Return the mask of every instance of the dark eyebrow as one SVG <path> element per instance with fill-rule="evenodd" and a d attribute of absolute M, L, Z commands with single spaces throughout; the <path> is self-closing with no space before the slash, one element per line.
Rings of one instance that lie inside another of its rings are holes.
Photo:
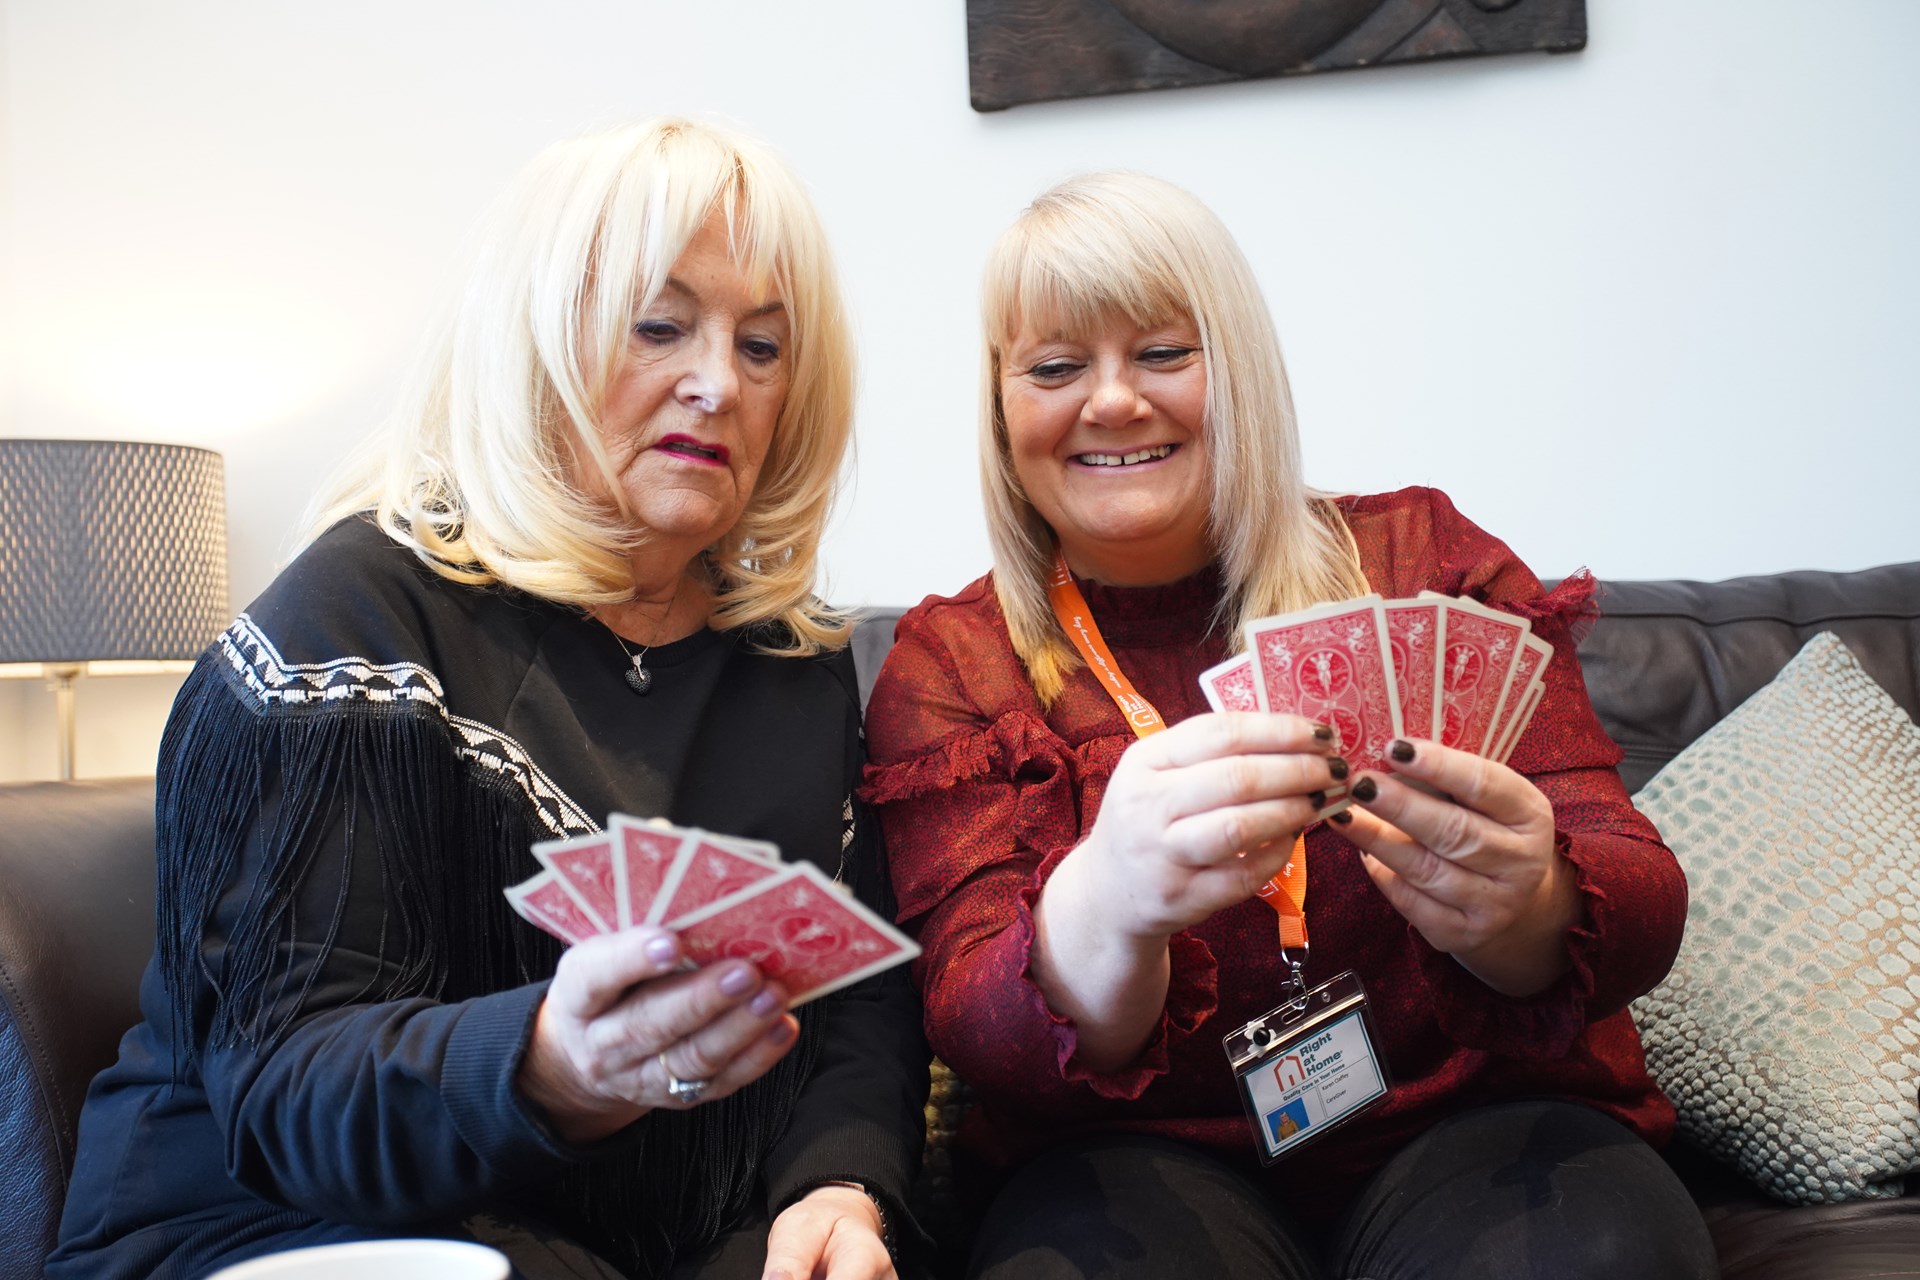
<path fill-rule="evenodd" d="M 785 311 L 784 301 L 776 299 L 748 313 L 748 318 L 755 318 Z M 697 299 L 699 295 L 684 282 L 675 277 L 670 276 L 663 287 L 663 292 L 668 289 L 675 290 L 691 298 Z"/>

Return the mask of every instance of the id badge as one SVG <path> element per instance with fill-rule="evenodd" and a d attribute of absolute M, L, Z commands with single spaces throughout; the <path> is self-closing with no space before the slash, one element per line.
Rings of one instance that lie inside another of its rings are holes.
<path fill-rule="evenodd" d="M 1253 1020 L 1223 1038 L 1223 1046 L 1237 1082 L 1264 1163 L 1270 1165 L 1354 1118 L 1386 1096 L 1391 1084 L 1385 1064 L 1377 1055 L 1366 993 L 1356 974 L 1348 971 Z"/>

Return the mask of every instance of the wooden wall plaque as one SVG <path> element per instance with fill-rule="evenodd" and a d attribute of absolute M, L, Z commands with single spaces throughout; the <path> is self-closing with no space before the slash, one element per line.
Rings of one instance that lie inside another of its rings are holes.
<path fill-rule="evenodd" d="M 976 111 L 992 111 L 1030 102 L 1365 67 L 1421 60 L 1531 51 L 1570 52 L 1586 44 L 1585 0 L 967 0 L 971 100 Z"/>

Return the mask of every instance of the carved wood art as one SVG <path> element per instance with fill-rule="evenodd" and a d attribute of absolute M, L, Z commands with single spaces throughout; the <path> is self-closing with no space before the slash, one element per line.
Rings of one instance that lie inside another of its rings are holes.
<path fill-rule="evenodd" d="M 1585 0 L 967 0 L 971 97 L 975 110 L 992 111 L 1028 102 L 1454 57 L 1529 51 L 1569 52 L 1586 44 Z"/>

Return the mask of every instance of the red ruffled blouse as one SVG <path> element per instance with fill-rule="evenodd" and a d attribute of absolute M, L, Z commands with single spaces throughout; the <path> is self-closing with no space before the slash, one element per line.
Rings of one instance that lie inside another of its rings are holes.
<path fill-rule="evenodd" d="M 883 824 L 902 921 L 925 949 L 916 965 L 932 1047 L 980 1097 L 959 1139 L 970 1153 L 999 1164 L 1069 1137 L 1122 1129 L 1157 1134 L 1253 1164 L 1254 1145 L 1220 1039 L 1284 995 L 1273 909 L 1255 898 L 1171 939 L 1171 982 L 1160 1030 L 1129 1067 L 1100 1074 L 1077 1061 L 1075 1025 L 1053 1012 L 1029 972 L 1033 903 L 1059 860 L 1088 834 L 1116 760 L 1136 740 L 1101 686 L 1082 669 L 1049 711 L 1040 706 L 1011 647 L 989 575 L 950 598 L 931 597 L 903 617 L 867 712 L 870 764 L 863 793 Z M 1561 849 L 1576 869 L 1585 913 L 1569 936 L 1572 970 L 1540 995 L 1518 1000 L 1494 992 L 1424 940 L 1378 893 L 1338 828 L 1323 824 L 1308 832 L 1309 986 L 1351 968 L 1365 981 L 1394 1086 L 1386 1102 L 1260 1175 L 1276 1195 L 1311 1216 L 1334 1212 L 1400 1147 L 1447 1113 L 1524 1096 L 1555 1096 L 1592 1104 L 1659 1146 L 1672 1134 L 1673 1108 L 1649 1077 L 1627 1003 L 1664 976 L 1678 947 L 1687 906 L 1684 876 L 1654 827 L 1632 807 L 1614 769 L 1621 755 L 1593 715 L 1574 652 L 1577 634 L 1592 615 L 1593 580 L 1583 575 L 1548 593 L 1508 547 L 1461 516 L 1436 489 L 1341 499 L 1369 583 L 1384 596 L 1467 595 L 1528 617 L 1555 649 L 1541 705 L 1509 761 L 1553 802 Z M 1220 583 L 1211 570 L 1166 587 L 1120 589 L 1082 582 L 1087 601 L 1124 672 L 1171 724 L 1207 710 L 1196 677 L 1229 652 L 1211 624 Z"/>

